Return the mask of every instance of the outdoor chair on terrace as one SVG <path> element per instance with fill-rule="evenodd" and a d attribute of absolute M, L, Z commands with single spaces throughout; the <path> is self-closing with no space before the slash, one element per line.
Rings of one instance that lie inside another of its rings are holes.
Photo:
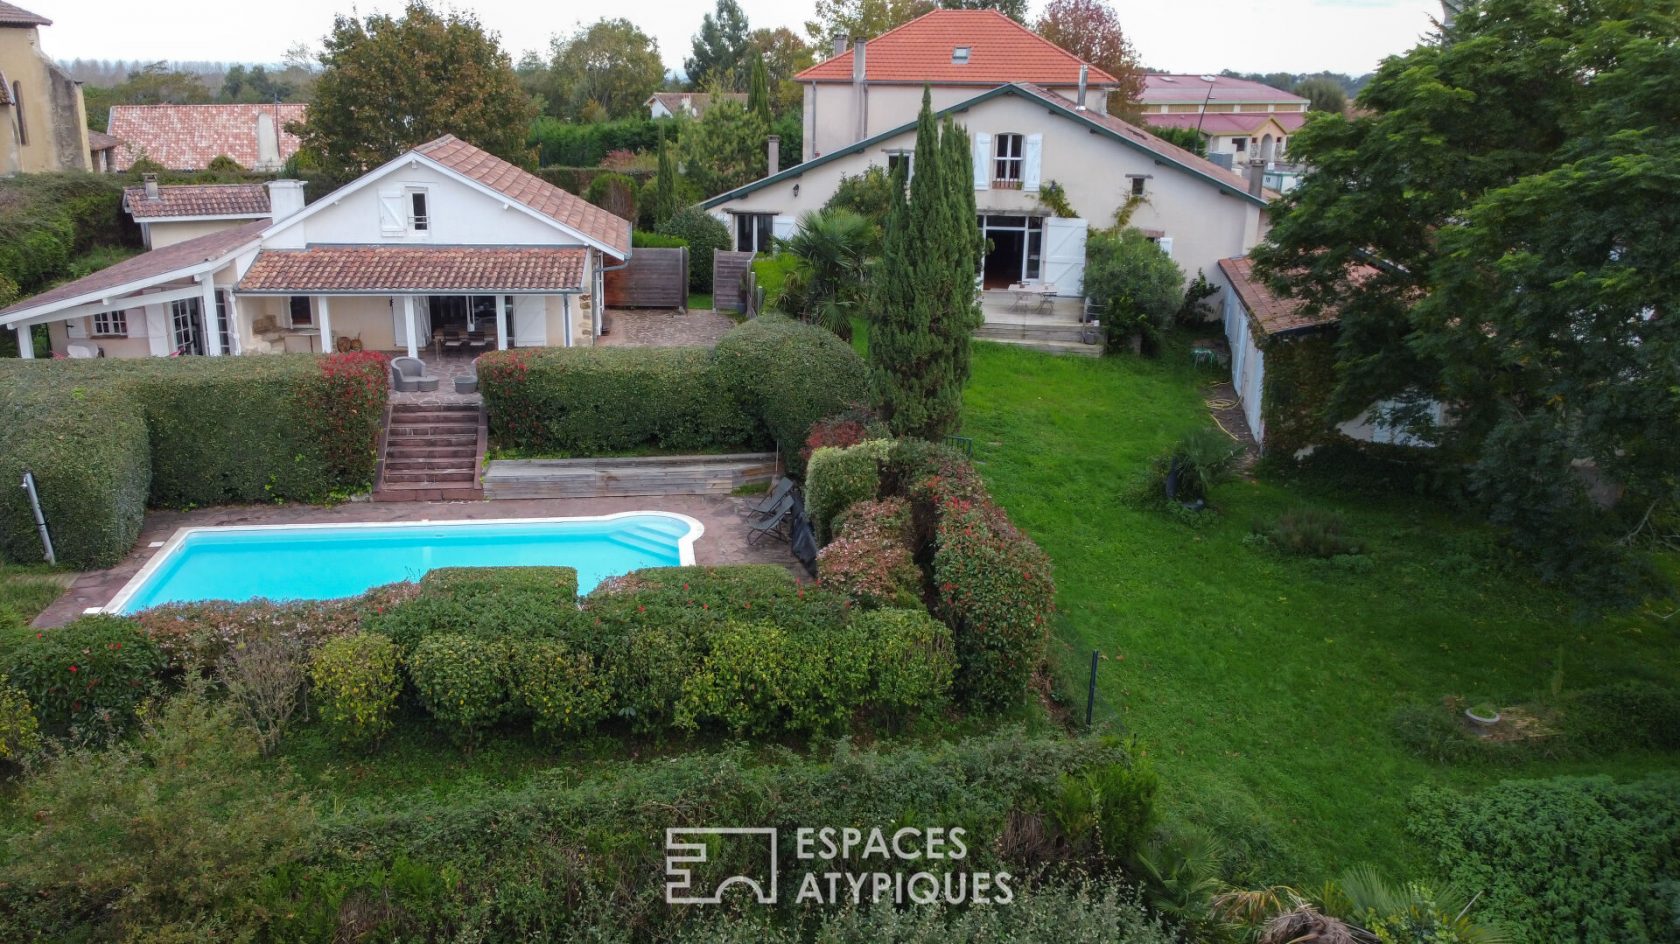
<path fill-rule="evenodd" d="M 482 352 L 489 349 L 490 341 L 485 331 L 477 330 L 467 332 L 465 346 L 471 352 Z"/>
<path fill-rule="evenodd" d="M 754 514 L 761 515 L 767 514 L 792 491 L 794 484 L 791 478 L 783 476 L 767 493 L 762 500 L 757 503 L 750 509 Z"/>
<path fill-rule="evenodd" d="M 438 390 L 439 377 L 425 373 L 425 363 L 419 359 L 404 356 L 391 359 L 391 370 L 393 389 L 398 392 L 429 392 Z"/>
<path fill-rule="evenodd" d="M 467 341 L 466 333 L 462 329 L 450 327 L 443 329 L 441 345 L 444 354 L 461 351 L 465 348 Z"/>
<path fill-rule="evenodd" d="M 793 517 L 797 496 L 791 491 L 785 495 L 767 512 L 758 520 L 749 525 L 748 544 L 755 545 L 765 537 L 772 537 L 785 542 L 789 540 L 787 529 Z"/>

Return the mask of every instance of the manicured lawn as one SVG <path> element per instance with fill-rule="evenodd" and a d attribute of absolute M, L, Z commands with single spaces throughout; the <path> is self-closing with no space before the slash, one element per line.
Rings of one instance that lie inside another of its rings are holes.
<path fill-rule="evenodd" d="M 1201 528 L 1122 503 L 1121 495 L 1148 460 L 1207 419 L 1201 385 L 1212 379 L 1174 350 L 1160 360 L 1063 358 L 977 342 L 963 428 L 995 496 L 1054 558 L 1058 588 L 1057 661 L 1080 693 L 1092 649 L 1101 651 L 1098 714 L 1139 734 L 1163 776 L 1169 814 L 1212 827 L 1228 842 L 1253 847 L 1267 878 L 1305 883 L 1366 861 L 1397 872 L 1422 868 L 1403 832 L 1405 800 L 1413 786 L 1433 782 L 1473 785 L 1507 777 L 1597 770 L 1619 775 L 1680 764 L 1677 755 L 1622 754 L 1607 760 L 1443 767 L 1418 759 L 1394 740 L 1391 717 L 1396 706 L 1457 694 L 1511 705 L 1547 692 L 1561 651 L 1565 690 L 1631 677 L 1680 683 L 1673 647 L 1680 617 L 1664 621 L 1649 613 L 1581 622 L 1571 601 L 1537 584 L 1520 567 L 1502 563 L 1489 537 L 1426 499 L 1338 496 L 1312 484 L 1238 481 L 1215 494 L 1220 514 Z M 1252 523 L 1304 503 L 1339 510 L 1373 561 L 1368 572 L 1349 572 L 1322 562 L 1286 558 L 1243 544 Z"/>
<path fill-rule="evenodd" d="M 42 610 L 49 605 L 64 592 L 65 585 L 59 574 L 44 566 L 25 566 L 0 564 L 0 633 L 25 627 Z"/>
<path fill-rule="evenodd" d="M 687 302 L 687 307 L 691 310 L 709 310 L 713 308 L 714 304 L 714 295 L 707 293 L 690 293 Z"/>

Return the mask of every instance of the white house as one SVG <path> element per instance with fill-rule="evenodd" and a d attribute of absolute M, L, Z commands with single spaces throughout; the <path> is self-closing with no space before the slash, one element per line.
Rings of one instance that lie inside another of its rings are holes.
<path fill-rule="evenodd" d="M 1260 160 L 1269 164 L 1287 160 L 1287 139 L 1305 123 L 1307 114 L 1294 112 L 1268 113 L 1264 112 L 1224 113 L 1147 114 L 1143 120 L 1148 127 L 1188 128 L 1197 131 L 1206 141 L 1208 155 L 1230 155 L 1220 163 L 1230 162 L 1234 169 L 1245 167 L 1250 160 Z"/>
<path fill-rule="evenodd" d="M 302 182 L 281 180 L 267 183 L 268 215 L 251 220 L 161 246 L 157 228 L 150 251 L 0 310 L 0 325 L 22 333 L 36 325 L 47 325 L 55 354 L 126 356 L 323 351 L 356 347 L 417 353 L 430 343 L 434 329 L 461 328 L 493 334 L 497 347 L 588 345 L 599 333 L 603 269 L 631 256 L 630 223 L 448 134 L 408 152 L 305 207 Z M 145 206 L 144 187 L 130 206 Z"/>
<path fill-rule="evenodd" d="M 123 207 L 140 227 L 146 248 L 155 249 L 257 220 L 272 218 L 268 189 L 262 183 L 159 186 L 155 174 L 145 174 L 141 186 L 124 188 Z"/>
<path fill-rule="evenodd" d="M 649 119 L 677 117 L 695 118 L 700 116 L 710 107 L 714 100 L 729 100 L 745 103 L 748 99 L 746 93 L 724 93 L 684 92 L 655 92 L 643 105 L 649 109 Z"/>
<path fill-rule="evenodd" d="M 997 86 L 946 106 L 939 115 L 953 115 L 971 136 L 978 223 L 993 245 L 984 260 L 983 281 L 986 288 L 1001 288 L 1017 282 L 1054 285 L 1058 295 L 1081 295 L 1086 233 L 1091 226 L 1107 227 L 1121 208 L 1134 203 L 1130 224 L 1154 236 L 1190 276 L 1199 269 L 1211 275 L 1219 260 L 1246 253 L 1264 234 L 1269 195 L 1239 176 L 1136 127 L 1041 86 L 1017 83 Z M 914 158 L 915 110 L 897 126 L 705 201 L 703 206 L 730 224 L 737 250 L 767 250 L 772 238 L 790 235 L 799 215 L 822 208 L 845 178 Z M 1045 185 L 1059 183 L 1077 218 L 1058 218 L 1039 200 Z"/>
<path fill-rule="evenodd" d="M 793 79 L 804 86 L 803 160 L 807 162 L 912 122 L 919 111 L 924 85 L 930 88 L 935 109 L 944 109 L 998 86 L 1024 82 L 1047 89 L 1085 109 L 1105 114 L 1108 93 L 1116 84 L 1114 77 L 1053 44 L 995 10 L 938 10 L 929 13 L 868 40 L 837 44 L 836 55 L 797 74 Z"/>

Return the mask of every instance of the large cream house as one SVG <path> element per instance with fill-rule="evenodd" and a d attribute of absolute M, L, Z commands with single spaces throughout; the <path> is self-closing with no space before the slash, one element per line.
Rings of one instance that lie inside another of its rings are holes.
<path fill-rule="evenodd" d="M 588 345 L 599 335 L 603 267 L 629 259 L 631 224 L 451 135 L 410 151 L 306 206 L 301 181 L 272 181 L 260 201 L 245 184 L 227 188 L 133 188 L 124 202 L 147 227 L 151 251 L 0 310 L 0 326 L 22 333 L 45 325 L 55 355 L 125 357 L 341 350 L 352 347 L 419 354 L 430 346 L 434 330 L 454 327 L 486 332 L 499 348 Z M 193 235 L 195 224 L 212 230 Z"/>
<path fill-rule="evenodd" d="M 93 169 L 82 87 L 40 50 L 39 27 L 51 25 L 51 20 L 0 0 L 0 126 L 0 176 L 54 171 Z"/>
<path fill-rule="evenodd" d="M 1305 123 L 1311 102 L 1300 96 L 1255 81 L 1226 76 L 1151 73 L 1145 76 L 1143 89 L 1137 103 L 1144 122 L 1151 126 L 1196 129 L 1207 141 L 1207 154 L 1241 169 L 1254 159 L 1268 163 L 1286 161 L 1287 141 Z"/>

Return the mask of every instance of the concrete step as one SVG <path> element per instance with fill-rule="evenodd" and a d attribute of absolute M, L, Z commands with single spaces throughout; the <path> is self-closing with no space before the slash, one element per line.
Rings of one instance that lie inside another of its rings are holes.
<path fill-rule="evenodd" d="M 410 425 L 393 422 L 388 431 L 388 439 L 408 437 L 455 436 L 473 436 L 476 440 L 477 430 L 476 424 L 422 424 Z"/>
<path fill-rule="evenodd" d="M 1075 341 L 1031 340 L 996 338 L 981 338 L 989 341 L 1052 354 L 1075 356 L 1100 357 L 1103 351 L 1102 344 L 1089 345 Z"/>
<path fill-rule="evenodd" d="M 385 467 L 387 474 L 396 471 L 472 471 L 475 467 L 476 454 L 458 457 L 386 458 Z"/>
<path fill-rule="evenodd" d="M 454 408 L 438 407 L 399 406 L 392 409 L 392 424 L 413 425 L 423 423 L 476 423 L 479 411 L 475 408 L 458 409 Z"/>
<path fill-rule="evenodd" d="M 1085 326 L 1075 323 L 1026 323 L 988 322 L 976 331 L 975 337 L 992 340 L 1062 341 L 1078 342 L 1082 341 Z"/>
<path fill-rule="evenodd" d="M 393 446 L 387 449 L 386 456 L 387 460 L 442 459 L 461 459 L 471 462 L 476 456 L 476 449 L 474 445 L 435 445 L 433 439 L 415 438 L 413 445 L 403 444 Z"/>
<path fill-rule="evenodd" d="M 475 476 L 475 471 L 471 469 L 451 470 L 415 470 L 403 471 L 387 469 L 384 475 L 384 482 L 388 484 L 466 483 L 472 482 Z"/>

